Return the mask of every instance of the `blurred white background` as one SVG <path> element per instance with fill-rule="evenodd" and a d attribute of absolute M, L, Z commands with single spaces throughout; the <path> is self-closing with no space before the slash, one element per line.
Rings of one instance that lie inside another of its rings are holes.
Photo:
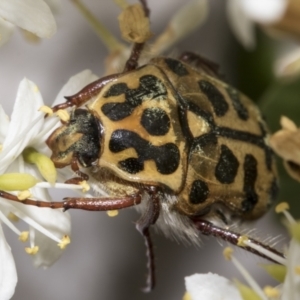
<path fill-rule="evenodd" d="M 240 276 L 230 263 L 224 260 L 221 247 L 214 238 L 204 238 L 201 249 L 190 246 L 179 245 L 160 235 L 153 234 L 157 268 L 157 286 L 151 294 L 143 294 L 140 289 L 145 284 L 146 264 L 144 241 L 135 229 L 134 222 L 140 216 L 133 210 L 127 209 L 120 212 L 118 217 L 110 218 L 103 212 L 70 211 L 72 218 L 72 241 L 59 261 L 48 270 L 36 269 L 32 266 L 31 259 L 24 251 L 24 245 L 6 230 L 6 235 L 15 259 L 19 280 L 13 300 L 34 299 L 53 300 L 51 299 L 78 300 L 111 299 L 115 300 L 128 299 L 181 299 L 184 292 L 184 276 L 199 273 L 214 272 L 229 278 Z M 59 32 L 50 40 L 43 40 L 37 45 L 27 43 L 21 33 L 16 30 L 12 39 L 0 49 L 0 101 L 8 115 L 10 115 L 20 80 L 25 77 L 35 82 L 41 91 L 45 102 L 50 105 L 61 88 L 71 76 L 85 69 L 90 69 L 100 77 L 103 73 L 104 59 L 108 51 L 70 1 L 61 1 L 61 8 L 56 17 Z M 195 32 L 181 41 L 174 50 L 178 53 L 188 50 L 200 53 L 219 64 L 228 81 L 234 84 L 236 73 L 236 43 L 229 29 L 226 18 L 224 1 L 210 0 L 211 10 L 207 22 Z M 178 0 L 148 0 L 151 13 L 151 24 L 153 33 L 159 33 L 167 24 L 172 15 L 180 8 L 184 1 Z M 103 23 L 119 37 L 119 31 L 116 19 L 120 11 L 111 0 L 83 0 L 86 4 Z M 272 282 L 256 264 L 262 260 L 238 249 L 237 254 L 262 286 Z M 285 230 L 281 227 L 277 228 L 267 215 L 255 225 L 262 236 L 272 234 L 276 235 Z M 67 195 L 56 195 L 58 201 Z"/>

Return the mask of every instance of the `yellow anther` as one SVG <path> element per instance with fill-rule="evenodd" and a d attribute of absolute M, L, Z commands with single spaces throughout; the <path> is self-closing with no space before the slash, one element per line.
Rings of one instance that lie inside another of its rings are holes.
<path fill-rule="evenodd" d="M 57 116 L 64 122 L 68 122 L 70 120 L 70 116 L 69 113 L 65 110 L 59 109 L 56 113 Z"/>
<path fill-rule="evenodd" d="M 36 93 L 40 92 L 39 91 L 39 89 L 37 85 L 34 85 L 33 87 L 33 91 Z"/>
<path fill-rule="evenodd" d="M 229 247 L 227 247 L 223 250 L 223 254 L 226 260 L 231 260 L 233 251 L 233 249 Z"/>
<path fill-rule="evenodd" d="M 78 184 L 82 187 L 82 192 L 84 192 L 84 193 L 90 190 L 90 187 L 86 180 L 82 181 Z"/>
<path fill-rule="evenodd" d="M 280 294 L 280 291 L 276 288 L 269 286 L 265 286 L 263 290 L 266 296 L 270 298 L 279 298 Z"/>
<path fill-rule="evenodd" d="M 26 199 L 31 197 L 32 195 L 30 191 L 29 190 L 26 190 L 22 191 L 17 194 L 17 198 L 22 201 Z"/>
<path fill-rule="evenodd" d="M 109 217 L 113 217 L 117 216 L 119 212 L 117 211 L 119 210 L 110 210 L 106 212 Z"/>
<path fill-rule="evenodd" d="M 65 249 L 68 244 L 70 244 L 71 240 L 70 242 L 70 237 L 68 235 L 64 235 L 62 239 L 61 238 L 61 242 L 57 244 L 60 249 Z"/>
<path fill-rule="evenodd" d="M 239 237 L 237 245 L 241 247 L 245 247 L 246 246 L 245 242 L 247 242 L 249 240 L 247 236 L 245 235 L 243 235 Z"/>
<path fill-rule="evenodd" d="M 3 146 L 4 145 L 0 144 L 0 152 L 3 150 Z"/>
<path fill-rule="evenodd" d="M 295 273 L 296 275 L 300 275 L 300 266 L 299 265 L 295 267 Z"/>
<path fill-rule="evenodd" d="M 286 202 L 282 202 L 278 204 L 275 208 L 275 212 L 278 213 L 282 213 L 284 211 L 289 210 L 289 204 Z"/>
<path fill-rule="evenodd" d="M 24 232 L 20 232 L 22 233 L 20 234 L 18 239 L 23 242 L 26 242 L 28 239 L 29 235 L 29 231 L 22 231 Z"/>
<path fill-rule="evenodd" d="M 190 294 L 191 293 L 186 292 L 184 295 L 182 300 L 192 300 L 192 298 Z"/>
<path fill-rule="evenodd" d="M 7 174 L 0 175 L 0 190 L 11 191 L 18 191 L 27 190 L 35 185 L 38 181 L 36 178 L 29 174 L 23 173 L 5 173 Z"/>
<path fill-rule="evenodd" d="M 33 246 L 35 247 L 27 247 L 25 248 L 25 252 L 30 255 L 34 255 L 39 251 L 39 247 L 37 246 Z"/>
<path fill-rule="evenodd" d="M 51 107 L 44 105 L 40 107 L 39 110 L 39 111 L 44 112 L 44 113 L 49 115 L 49 116 L 53 115 L 53 111 Z"/>
<path fill-rule="evenodd" d="M 11 212 L 9 212 L 9 215 L 8 213 L 7 218 L 11 221 L 15 222 L 19 221 L 19 219 L 16 215 Z"/>

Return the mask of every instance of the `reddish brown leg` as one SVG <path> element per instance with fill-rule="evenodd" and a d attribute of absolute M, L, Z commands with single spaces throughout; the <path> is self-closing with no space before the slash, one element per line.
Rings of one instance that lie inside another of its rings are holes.
<path fill-rule="evenodd" d="M 121 209 L 133 206 L 138 204 L 141 202 L 141 198 L 140 194 L 115 198 L 110 197 L 106 198 L 75 198 L 67 197 L 69 198 L 64 198 L 62 202 L 48 202 L 29 199 L 24 200 L 20 200 L 15 196 L 9 193 L 0 190 L 0 197 L 5 198 L 11 201 L 22 203 L 22 204 L 55 209 L 63 208 L 65 211 L 69 209 L 78 209 L 92 211 L 105 211 L 112 210 Z"/>
<path fill-rule="evenodd" d="M 77 158 L 75 157 L 77 156 L 73 156 L 71 164 L 71 169 L 75 172 L 78 177 L 76 177 L 66 180 L 65 183 L 72 184 L 78 184 L 84 180 L 88 180 L 89 178 L 90 177 L 86 174 L 80 171 Z"/>
<path fill-rule="evenodd" d="M 199 55 L 192 52 L 183 52 L 179 57 L 180 60 L 187 63 L 195 66 L 209 75 L 215 77 L 220 78 L 224 77 L 219 73 L 219 65 Z"/>
<path fill-rule="evenodd" d="M 150 226 L 154 224 L 157 220 L 159 216 L 160 209 L 160 205 L 158 193 L 156 187 L 150 187 L 149 192 L 151 198 L 150 198 L 145 211 L 139 220 L 137 221 L 136 226 L 137 230 L 141 233 L 144 238 L 147 250 L 147 254 L 148 262 L 147 266 L 148 268 L 147 284 L 143 291 L 145 292 L 149 292 L 154 289 L 155 283 L 155 266 L 153 246 L 149 230 Z"/>
<path fill-rule="evenodd" d="M 272 261 L 276 263 L 279 263 L 275 261 L 274 261 L 270 258 L 265 256 L 259 252 L 252 248 L 248 246 L 238 246 L 238 242 L 242 235 L 214 225 L 208 221 L 204 220 L 193 220 L 193 221 L 196 226 L 196 227 L 202 234 L 207 235 L 211 235 L 215 237 L 220 238 L 232 244 L 255 254 L 259 256 Z M 280 252 L 271 247 L 251 238 L 248 237 L 249 241 L 254 244 L 258 245 L 279 256 L 283 258 L 285 258 L 285 256 Z"/>

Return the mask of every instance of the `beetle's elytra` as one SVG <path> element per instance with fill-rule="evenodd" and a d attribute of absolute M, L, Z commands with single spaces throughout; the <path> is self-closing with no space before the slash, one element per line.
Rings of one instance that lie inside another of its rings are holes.
<path fill-rule="evenodd" d="M 80 176 L 71 180 L 74 182 L 87 178 L 95 191 L 102 189 L 110 196 L 94 198 L 65 198 L 63 202 L 43 202 L 26 199 L 22 203 L 36 206 L 67 209 L 72 208 L 103 211 L 135 206 L 142 211 L 142 216 L 135 225 L 145 239 L 148 250 L 150 271 L 147 290 L 154 288 L 154 258 L 149 231 L 150 226 L 157 223 L 166 234 L 197 243 L 199 239 L 199 233 L 216 236 L 237 245 L 240 235 L 214 224 L 213 220 L 217 219 L 227 226 L 233 219 L 244 220 L 256 219 L 264 214 L 276 196 L 277 188 L 276 168 L 272 152 L 268 145 L 268 131 L 258 109 L 247 97 L 219 79 L 214 64 L 192 53 L 185 53 L 177 59 L 162 57 L 153 58 L 146 65 L 138 66 L 138 61 L 144 43 L 136 43 L 122 73 L 106 76 L 89 85 L 75 95 L 67 98 L 67 102 L 56 106 L 53 110 L 76 106 L 71 112 L 70 120 L 54 131 L 46 141 L 52 152 L 51 158 L 57 168 L 69 166 Z M 0 190 L 0 195 L 14 201 L 20 201 L 15 197 Z M 250 238 L 252 243 L 260 245 L 281 256 L 279 252 Z M 146 17 L 149 12 L 145 1 L 141 1 Z M 262 256 L 259 252 L 245 245 L 244 248 Z"/>
<path fill-rule="evenodd" d="M 94 168 L 89 174 L 100 182 L 109 193 L 115 195 L 130 196 L 133 192 L 138 194 L 142 186 L 157 186 L 162 194 L 176 197 L 176 201 L 170 204 L 172 210 L 185 216 L 207 216 L 216 215 L 226 219 L 225 212 L 243 219 L 252 219 L 260 217 L 272 203 L 277 189 L 276 174 L 272 152 L 267 143 L 267 129 L 256 106 L 246 97 L 231 87 L 215 78 L 193 68 L 183 61 L 169 58 L 154 58 L 147 64 L 132 71 L 121 74 L 108 80 L 94 100 L 87 106 L 87 110 L 77 109 L 73 111 L 70 122 L 57 129 L 49 138 L 47 142 L 53 153 L 52 159 L 57 167 L 62 167 L 70 164 L 75 156 L 81 166 Z M 104 183 L 118 178 L 118 185 Z"/>

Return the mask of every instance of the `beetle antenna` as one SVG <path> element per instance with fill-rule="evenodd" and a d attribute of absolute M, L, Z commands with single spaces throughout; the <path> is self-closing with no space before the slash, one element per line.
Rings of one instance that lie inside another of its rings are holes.
<path fill-rule="evenodd" d="M 126 72 L 131 71 L 137 68 L 138 66 L 138 61 L 140 57 L 145 44 L 145 42 L 140 42 L 142 43 L 135 42 L 133 45 L 133 47 L 130 56 L 126 62 L 123 72 Z M 149 19 L 150 11 L 146 0 L 140 0 L 140 2 L 144 11 L 145 17 Z"/>

